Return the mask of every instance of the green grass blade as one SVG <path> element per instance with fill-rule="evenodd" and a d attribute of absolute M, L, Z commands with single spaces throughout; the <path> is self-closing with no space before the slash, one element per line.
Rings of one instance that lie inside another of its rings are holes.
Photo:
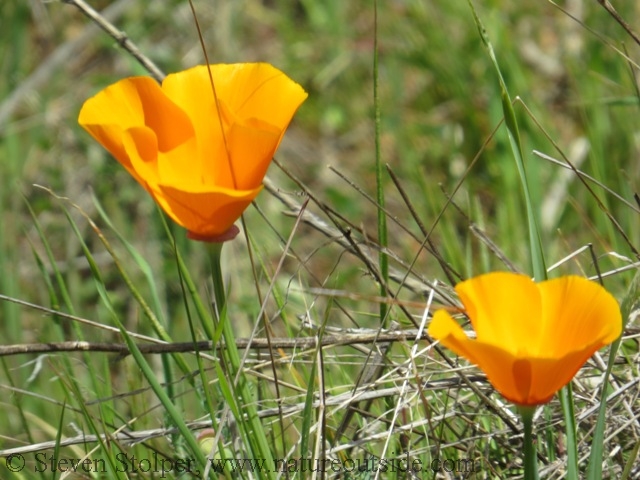
<path fill-rule="evenodd" d="M 565 426 L 567 454 L 567 478 L 570 480 L 578 480 L 578 466 L 577 443 L 577 428 L 575 420 L 575 408 L 573 400 L 573 391 L 571 383 L 560 390 L 559 396 L 563 412 L 563 417 L 565 422 Z"/>
<path fill-rule="evenodd" d="M 99 269 L 79 230 L 70 215 L 66 212 L 70 224 L 80 243 L 84 255 L 89 264 L 90 270 L 93 277 L 98 294 L 113 321 L 119 330 L 132 356 L 174 425 L 178 429 L 200 467 L 204 470 L 206 459 L 203 453 L 191 431 L 187 426 L 182 416 L 167 394 L 164 388 L 159 382 L 155 373 L 146 360 L 135 342 L 118 317 L 105 284 L 101 277 Z M 107 243 L 99 232 L 96 226 L 92 225 L 94 229 L 102 238 L 103 243 Z"/>
<path fill-rule="evenodd" d="M 378 62 L 378 40 L 377 23 L 378 1 L 374 0 L 374 27 L 373 78 L 374 114 L 375 136 L 375 160 L 376 182 L 376 198 L 378 205 L 377 213 L 378 229 L 378 240 L 382 249 L 379 253 L 379 265 L 382 282 L 380 286 L 380 295 L 384 298 L 387 294 L 386 288 L 389 278 L 389 268 L 388 257 L 384 250 L 388 245 L 388 232 L 387 228 L 386 215 L 384 211 L 385 199 L 383 184 L 383 168 L 381 157 L 381 134 L 380 127 L 381 119 L 379 94 L 378 85 L 379 81 Z M 380 318 L 383 328 L 387 328 L 389 321 L 387 313 L 388 308 L 386 303 L 380 302 Z"/>
<path fill-rule="evenodd" d="M 99 238 L 111 257 L 127 287 L 141 308 L 156 333 L 163 341 L 168 342 L 172 341 L 171 337 L 166 330 L 156 314 L 149 306 L 132 281 L 123 266 L 122 263 L 109 243 L 95 225 L 94 229 L 98 234 Z M 115 230 L 114 230 L 143 272 L 149 284 L 150 288 L 155 289 L 152 270 L 144 258 L 138 254 L 132 246 Z M 172 355 L 183 374 L 187 375 L 188 380 L 192 378 L 188 376 L 190 369 L 181 354 L 177 353 Z M 170 386 L 172 377 L 170 372 L 165 372 L 166 376 L 166 383 Z M 154 295 L 156 306 L 161 312 L 160 303 L 157 294 Z M 167 386 L 169 393 L 173 396 L 172 387 Z M 105 214 L 105 219 L 109 225 L 109 221 Z M 163 365 L 166 365 L 166 360 L 163 360 Z M 95 206 L 100 211 L 99 205 Z"/>
<path fill-rule="evenodd" d="M 141 255 L 138 252 L 113 224 L 96 196 L 92 195 L 93 203 L 99 213 L 100 217 L 117 237 L 140 269 L 147 281 L 156 315 L 160 318 L 162 314 L 163 310 L 162 304 L 155 280 L 155 275 L 148 261 Z"/>
<path fill-rule="evenodd" d="M 30 443 L 34 443 L 34 438 L 31 429 L 21 402 L 22 398 L 22 394 L 17 394 L 15 395 L 11 395 L 11 400 L 18 412 L 19 418 L 19 424 Z M 11 371 L 4 357 L 0 358 L 0 364 L 7 380 L 12 388 L 16 387 L 11 374 Z"/>
<path fill-rule="evenodd" d="M 640 440 L 635 443 L 635 444 L 626 463 L 623 471 L 621 475 L 621 480 L 627 480 L 630 478 L 631 472 L 635 463 L 635 461 L 638 455 L 638 451 L 640 450 Z"/>
<path fill-rule="evenodd" d="M 541 238 L 536 217 L 533 200 L 531 195 L 523 158 L 523 150 L 517 122 L 511 99 L 493 48 L 485 29 L 471 1 L 468 0 L 479 33 L 497 73 L 500 86 L 502 108 L 510 146 L 520 178 L 526 206 L 529 231 L 529 238 L 532 268 L 534 277 L 537 281 L 547 280 L 547 275 Z M 564 387 L 559 393 L 565 421 L 565 428 L 567 440 L 567 479 L 572 480 L 578 480 L 578 474 L 577 437 L 575 419 L 575 412 L 571 384 Z"/>
<path fill-rule="evenodd" d="M 313 400 L 315 396 L 316 390 L 312 387 L 316 384 L 317 368 L 318 350 L 321 344 L 323 329 L 318 332 L 318 344 L 307 382 L 307 392 L 305 398 L 304 408 L 302 414 L 302 425 L 300 443 L 300 455 L 303 457 L 307 456 L 310 442 L 309 440 L 313 415 Z"/>
<path fill-rule="evenodd" d="M 60 415 L 60 419 L 58 423 L 57 435 L 56 436 L 56 441 L 53 454 L 54 458 L 60 458 L 60 442 L 62 437 L 62 433 L 64 426 L 64 416 L 66 408 L 66 403 L 64 403 L 61 410 Z M 52 478 L 55 479 L 57 472 L 54 472 Z"/>
<path fill-rule="evenodd" d="M 157 206 L 165 231 L 170 242 L 170 246 L 175 256 L 177 266 L 181 279 L 192 302 L 195 307 L 201 325 L 208 339 L 215 343 L 219 336 L 215 338 L 211 319 L 210 310 L 206 308 L 198 292 L 198 290 L 184 261 L 164 215 Z"/>
<path fill-rule="evenodd" d="M 602 477 L 602 465 L 604 453 L 604 433 L 606 424 L 607 410 L 607 404 L 606 400 L 610 375 L 615 362 L 616 355 L 623 338 L 619 338 L 611 345 L 609 355 L 607 366 L 602 383 L 601 399 L 597 421 L 593 436 L 587 472 L 587 480 L 600 480 Z M 627 322 L 630 317 L 632 312 L 640 308 L 640 271 L 638 271 L 634 277 L 628 290 L 621 303 L 621 310 L 623 322 Z M 637 445 L 634 453 L 637 454 Z"/>
<path fill-rule="evenodd" d="M 58 296 L 60 296 L 65 307 L 69 313 L 75 314 L 75 309 L 68 289 L 64 277 L 59 269 L 50 245 L 32 208 L 30 203 L 25 198 L 25 203 L 31 216 L 33 224 L 44 248 L 50 268 L 53 273 L 53 277 L 59 293 L 57 293 L 49 274 L 46 269 L 44 262 L 40 257 L 33 245 L 32 250 L 34 257 L 48 290 L 52 309 L 57 311 L 60 307 L 60 301 Z M 70 360 L 68 356 L 63 356 L 62 359 L 67 375 L 68 380 L 72 383 L 77 391 L 81 390 L 76 377 L 73 373 L 73 368 Z M 99 392 L 103 384 L 98 380 L 93 368 L 89 367 L 89 372 L 93 387 L 95 392 Z M 74 338 L 80 341 L 84 341 L 84 335 L 82 330 L 77 322 L 72 322 L 71 327 L 73 331 Z M 64 339 L 65 335 L 63 329 L 55 316 L 54 323 L 59 331 L 60 338 Z M 88 366 L 92 365 L 90 352 L 83 352 L 83 357 L 85 362 Z M 65 213 L 69 221 L 72 221 L 65 208 Z"/>
<path fill-rule="evenodd" d="M 479 33 L 498 76 L 501 94 L 501 100 L 505 123 L 510 146 L 517 168 L 523 190 L 527 213 L 531 257 L 533 274 L 537 282 L 547 279 L 546 269 L 540 233 L 534 207 L 534 203 L 532 199 L 523 158 L 523 150 L 517 122 L 511 99 L 493 48 L 486 31 L 471 1 L 468 0 Z"/>
<path fill-rule="evenodd" d="M 302 425 L 300 441 L 300 454 L 303 458 L 306 456 L 309 448 L 310 440 L 310 431 L 313 418 L 313 400 L 316 392 L 314 388 L 316 375 L 316 370 L 317 364 L 315 359 L 309 373 L 307 395 L 306 393 L 304 407 L 302 414 Z M 315 357 L 317 360 L 317 355 Z"/>
<path fill-rule="evenodd" d="M 100 216 L 103 220 L 117 236 L 140 269 L 147 281 L 155 311 L 155 315 L 152 319 L 152 325 L 157 334 L 165 341 L 171 341 L 170 336 L 166 332 L 162 323 L 166 325 L 166 321 L 155 323 L 153 318 L 161 319 L 163 310 L 155 280 L 154 274 L 149 264 L 114 226 L 96 196 L 92 195 L 93 202 Z M 170 355 L 161 355 L 161 359 L 167 392 L 170 398 L 175 398 L 175 393 L 173 387 L 173 376 L 169 360 Z M 186 364 L 180 355 L 176 355 L 177 361 L 181 368 L 184 374 L 189 373 Z"/>
<path fill-rule="evenodd" d="M 65 306 L 71 314 L 75 314 L 72 301 L 62 275 L 57 266 L 53 253 L 36 215 L 32 208 L 30 203 L 25 199 L 25 204 L 30 214 L 33 224 L 45 250 L 46 255 L 54 275 L 59 291 L 59 295 L 61 296 Z M 60 308 L 56 299 L 55 304 L 52 304 L 52 308 L 56 309 Z M 42 270 L 43 276 L 48 278 L 48 276 L 44 270 Z M 75 331 L 74 333 L 81 335 L 81 331 Z M 78 338 L 82 341 L 82 336 Z"/>
<path fill-rule="evenodd" d="M 106 460 L 109 464 L 112 478 L 125 479 L 126 477 L 119 472 L 115 462 L 115 457 L 112 452 L 111 444 L 106 442 L 101 435 L 108 432 L 99 429 L 94 421 L 94 417 L 90 413 L 86 404 L 83 400 L 82 392 L 79 388 L 77 382 L 70 376 L 66 376 L 60 383 L 65 392 L 67 397 L 75 400 L 86 424 L 89 430 L 96 436 L 97 442 L 105 454 Z"/>

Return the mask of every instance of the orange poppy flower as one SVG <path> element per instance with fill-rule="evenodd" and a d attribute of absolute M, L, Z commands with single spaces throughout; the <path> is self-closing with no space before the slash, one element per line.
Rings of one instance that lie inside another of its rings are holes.
<path fill-rule="evenodd" d="M 516 404 L 532 406 L 548 402 L 559 389 L 566 385 L 594 352 L 618 338 L 622 330 L 622 319 L 618 303 L 611 294 L 598 284 L 576 276 L 571 276 L 535 283 L 529 277 L 519 274 L 498 272 L 479 276 L 457 284 L 456 290 L 476 333 L 476 339 L 470 339 L 454 319 L 444 310 L 436 311 L 428 330 L 429 335 L 454 352 L 466 358 L 485 372 L 489 381 L 505 398 Z"/>
<path fill-rule="evenodd" d="M 260 191 L 265 173 L 292 117 L 308 95 L 301 87 L 276 68 L 266 63 L 212 64 L 210 69 L 215 87 L 215 97 L 207 66 L 199 66 L 167 76 L 161 86 L 149 77 L 131 77 L 113 84 L 85 102 L 79 114 L 79 123 L 123 165 L 175 222 L 187 229 L 192 237 L 202 239 L 224 238 L 235 222 Z"/>

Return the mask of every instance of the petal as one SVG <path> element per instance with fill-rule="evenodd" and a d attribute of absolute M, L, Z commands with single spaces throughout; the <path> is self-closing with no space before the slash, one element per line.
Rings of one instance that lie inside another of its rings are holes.
<path fill-rule="evenodd" d="M 242 63 L 227 65 L 211 65 L 212 73 L 219 98 L 223 99 L 232 112 L 241 119 L 257 119 L 269 123 L 280 130 L 284 131 L 299 107 L 308 96 L 301 86 L 289 78 L 281 71 L 267 63 Z"/>
<path fill-rule="evenodd" d="M 156 134 L 149 128 L 142 126 L 128 129 L 123 136 L 123 144 L 132 166 L 134 173 L 140 178 L 140 182 L 156 199 L 160 196 L 159 189 L 160 184 L 170 184 L 175 186 L 184 185 L 193 185 L 198 179 L 191 174 L 193 173 L 189 168 L 189 163 L 193 161 L 193 154 L 195 150 L 193 141 L 186 142 L 166 154 L 158 151 Z M 209 188 L 200 183 L 200 188 Z"/>
<path fill-rule="evenodd" d="M 467 312 L 479 340 L 496 345 L 501 345 L 513 354 L 525 355 L 531 347 L 532 341 L 536 344 L 541 332 L 541 314 L 542 308 L 540 294 L 535 284 L 529 277 L 519 274 L 504 272 L 496 272 L 476 277 L 458 284 L 455 288 Z"/>
<path fill-rule="evenodd" d="M 545 403 L 550 400 L 553 395 L 571 381 L 578 371 L 595 351 L 603 345 L 592 345 L 588 348 L 583 350 L 572 352 L 560 358 L 542 358 L 528 359 L 532 366 L 532 382 L 530 395 L 523 404 L 533 405 L 538 404 Z"/>
<path fill-rule="evenodd" d="M 204 182 L 221 186 L 232 188 L 233 184 L 229 166 L 230 162 L 229 151 L 226 147 L 226 135 L 232 120 L 224 109 L 218 110 L 206 66 L 199 66 L 184 71 L 168 75 L 163 81 L 162 88 L 164 94 L 168 97 L 186 113 L 194 126 L 197 143 L 197 153 L 189 167 L 189 171 L 194 178 L 201 178 Z"/>
<path fill-rule="evenodd" d="M 146 125 L 157 134 L 160 151 L 166 151 L 172 149 L 194 134 L 189 117 L 165 95 L 160 87 L 153 79 L 146 77 L 132 77 L 118 82 L 106 88 L 85 102 L 79 114 L 79 123 L 93 135 L 95 130 L 106 129 L 105 136 L 96 139 L 116 157 L 115 153 L 108 147 L 121 145 L 120 138 L 114 134 L 117 130 L 124 131 L 132 127 Z"/>
<path fill-rule="evenodd" d="M 198 156 L 198 150 L 197 139 L 194 137 L 168 152 L 159 154 L 157 159 L 158 183 L 178 185 L 185 184 L 191 184 L 195 182 L 206 184 L 207 182 L 200 170 L 200 162 Z M 214 183 L 208 182 L 210 184 Z"/>
<path fill-rule="evenodd" d="M 281 132 L 276 131 L 264 125 L 240 124 L 234 124 L 229 131 L 227 141 L 231 154 L 236 188 L 241 189 L 253 189 L 260 186 L 277 148 L 281 138 Z"/>
<path fill-rule="evenodd" d="M 123 147 L 130 162 L 130 166 L 128 169 L 134 178 L 155 198 L 154 192 L 156 188 L 158 177 L 156 160 L 158 156 L 157 145 L 157 139 L 154 133 L 145 126 L 131 128 L 125 131 L 122 137 L 122 141 Z"/>
<path fill-rule="evenodd" d="M 433 338 L 440 341 L 441 344 L 453 351 L 457 354 L 463 356 L 476 365 L 479 363 L 479 359 L 469 344 L 471 341 L 460 326 L 447 311 L 443 310 L 436 311 L 428 328 L 428 334 Z"/>
<path fill-rule="evenodd" d="M 516 392 L 502 391 L 497 384 L 495 386 L 508 400 L 521 405 L 537 405 L 548 402 L 557 392 L 571 381 L 578 371 L 595 351 L 600 348 L 603 344 L 591 344 L 587 348 L 569 353 L 561 358 L 537 358 L 515 359 L 512 369 L 515 383 L 517 390 L 517 395 L 511 395 Z M 487 376 L 491 380 L 488 371 Z"/>
<path fill-rule="evenodd" d="M 211 237 L 219 235 L 227 231 L 240 216 L 261 190 L 262 186 L 252 190 L 242 191 L 213 187 L 203 187 L 195 184 L 191 190 L 181 190 L 169 185 L 159 185 L 159 191 L 155 198 L 167 214 L 177 223 L 196 235 L 202 237 Z"/>
<path fill-rule="evenodd" d="M 132 166 L 136 173 L 149 182 L 157 183 L 158 140 L 154 132 L 149 128 L 145 126 L 140 126 L 127 129 L 123 134 L 122 140 L 123 146 Z"/>
<path fill-rule="evenodd" d="M 527 398 L 521 393 L 529 389 L 522 385 L 521 378 L 517 383 L 514 373 L 514 365 L 517 359 L 507 349 L 468 338 L 460 327 L 446 311 L 440 310 L 435 312 L 434 316 L 428 330 L 429 335 L 438 340 L 443 345 L 457 354 L 464 357 L 484 371 L 491 384 L 506 398 L 516 403 L 526 404 Z"/>
<path fill-rule="evenodd" d="M 253 189 L 259 185 L 287 127 L 297 109 L 307 96 L 303 89 L 280 71 L 266 63 L 248 63 L 244 64 L 222 64 L 210 66 L 211 78 L 207 66 L 200 66 L 168 76 L 163 83 L 163 91 L 188 114 L 195 126 L 198 143 L 199 175 L 205 182 L 228 188 Z M 211 80 L 212 78 L 215 86 L 215 97 Z"/>
<path fill-rule="evenodd" d="M 514 379 L 515 393 L 517 393 L 516 399 L 509 399 L 512 401 L 520 405 L 527 405 L 531 398 L 533 382 L 533 373 L 532 362 L 528 359 L 517 359 L 512 363 L 511 372 Z"/>
<path fill-rule="evenodd" d="M 547 357 L 554 356 L 558 357 L 566 355 L 570 352 L 582 350 L 587 346 L 598 344 L 588 356 L 601 347 L 612 342 L 620 336 L 623 325 L 619 305 L 613 296 L 598 284 L 578 276 L 568 276 L 538 283 L 543 303 L 543 322 L 546 326 L 546 331 L 536 349 Z"/>
<path fill-rule="evenodd" d="M 144 186 L 145 181 L 135 169 L 132 164 L 124 142 L 127 135 L 142 136 L 139 140 L 148 147 L 150 143 L 149 134 L 156 136 L 156 151 L 167 151 L 175 148 L 193 136 L 193 128 L 189 119 L 184 112 L 166 97 L 157 83 L 148 77 L 132 77 L 118 82 L 106 88 L 85 102 L 79 114 L 79 123 L 100 143 Z M 146 162 L 155 161 L 146 147 L 143 153 Z M 138 127 L 148 129 L 147 133 L 133 133 Z"/>

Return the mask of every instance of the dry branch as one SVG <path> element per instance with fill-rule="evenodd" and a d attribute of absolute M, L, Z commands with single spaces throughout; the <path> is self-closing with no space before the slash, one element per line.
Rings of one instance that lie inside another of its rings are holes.
<path fill-rule="evenodd" d="M 127 356 L 130 352 L 125 343 L 110 343 L 75 341 L 63 342 L 6 345 L 0 347 L 0 356 L 4 356 L 24 354 L 41 354 L 57 352 L 72 352 L 85 351 L 115 353 Z M 417 334 L 417 329 L 383 332 L 371 331 L 334 335 L 324 335 L 320 340 L 320 346 L 338 346 L 410 340 L 416 340 Z M 236 347 L 241 348 L 265 349 L 270 348 L 295 349 L 309 349 L 318 347 L 319 337 L 284 338 L 274 338 L 268 339 L 263 337 L 250 339 L 240 338 L 236 340 Z M 138 348 L 144 354 L 158 354 L 184 352 L 209 351 L 213 349 L 212 341 L 201 341 L 199 342 L 185 342 L 150 344 L 139 344 Z M 418 340 L 427 340 L 426 332 Z"/>

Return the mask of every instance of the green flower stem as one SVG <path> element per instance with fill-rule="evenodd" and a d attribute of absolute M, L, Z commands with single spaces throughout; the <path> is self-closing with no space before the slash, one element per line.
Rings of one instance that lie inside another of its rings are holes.
<path fill-rule="evenodd" d="M 535 406 L 517 406 L 517 410 L 521 415 L 524 427 L 524 480 L 539 480 L 537 460 L 536 449 L 534 445 L 533 428 L 533 418 L 536 408 Z"/>
<path fill-rule="evenodd" d="M 215 315 L 216 323 L 214 331 L 218 332 L 221 326 L 225 345 L 224 349 L 229 378 L 232 383 L 231 387 L 241 402 L 234 411 L 241 416 L 235 419 L 245 432 L 245 438 L 249 443 L 255 458 L 265 459 L 267 465 L 274 465 L 272 456 L 263 426 L 260 421 L 255 404 L 244 373 L 241 368 L 241 360 L 236 345 L 236 340 L 231 324 L 228 320 L 226 313 L 226 293 L 224 287 L 221 265 L 221 253 L 223 242 L 217 243 L 206 243 L 212 272 L 215 301 Z"/>

